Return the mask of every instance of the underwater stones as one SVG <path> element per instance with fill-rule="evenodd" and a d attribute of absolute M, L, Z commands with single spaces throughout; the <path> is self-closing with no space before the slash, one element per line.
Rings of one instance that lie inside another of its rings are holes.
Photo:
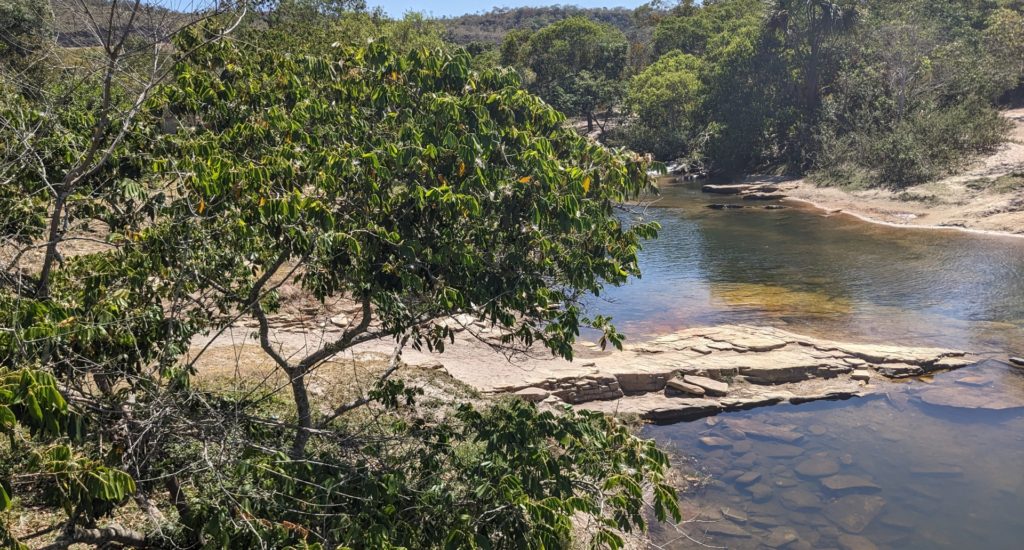
<path fill-rule="evenodd" d="M 679 392 L 699 397 L 705 396 L 705 389 L 697 385 L 686 382 L 682 377 L 676 377 L 666 381 L 666 387 Z"/>
<path fill-rule="evenodd" d="M 731 209 L 741 209 L 745 206 L 734 204 L 728 204 L 714 203 L 709 205 L 708 203 L 707 208 L 718 210 Z"/>
<path fill-rule="evenodd" d="M 837 492 L 865 490 L 879 490 L 880 486 L 867 478 L 854 475 L 844 474 L 839 474 L 821 478 L 820 483 L 826 488 L 832 491 Z"/>
<path fill-rule="evenodd" d="M 705 437 L 701 437 L 699 441 L 705 446 L 711 448 L 727 448 L 732 446 L 732 442 L 726 438 L 710 436 Z"/>
<path fill-rule="evenodd" d="M 683 382 L 703 389 L 706 394 L 710 396 L 724 396 L 728 393 L 729 385 L 706 377 L 693 375 L 684 375 Z"/>
<path fill-rule="evenodd" d="M 755 472 L 751 471 L 744 474 L 736 478 L 735 483 L 738 485 L 745 486 L 750 485 L 760 480 L 762 476 L 759 472 Z"/>
<path fill-rule="evenodd" d="M 743 419 L 727 419 L 724 424 L 730 428 L 741 431 L 749 437 L 760 439 L 780 441 L 786 443 L 793 443 L 802 439 L 803 435 L 795 431 L 795 428 L 774 426 L 766 423 L 753 420 Z"/>
<path fill-rule="evenodd" d="M 826 506 L 824 512 L 827 517 L 848 533 L 859 534 L 878 516 L 886 505 L 886 501 L 882 497 L 873 495 L 848 495 L 840 498 Z"/>
<path fill-rule="evenodd" d="M 827 434 L 827 428 L 819 424 L 815 424 L 808 427 L 808 432 L 815 436 L 821 436 Z"/>
<path fill-rule="evenodd" d="M 701 528 L 706 534 L 742 538 L 752 538 L 751 534 L 742 528 L 731 522 L 727 521 L 720 521 L 704 524 L 703 523 Z"/>
<path fill-rule="evenodd" d="M 797 446 L 780 443 L 766 443 L 759 446 L 758 451 L 765 456 L 772 458 L 794 458 L 803 454 L 804 450 Z"/>
<path fill-rule="evenodd" d="M 799 533 L 791 527 L 785 526 L 780 526 L 772 529 L 769 533 L 767 537 L 762 538 L 761 543 L 770 548 L 781 548 L 791 544 L 800 539 Z"/>
<path fill-rule="evenodd" d="M 824 477 L 833 475 L 838 473 L 840 469 L 839 464 L 833 459 L 826 457 L 813 457 L 796 464 L 795 471 L 799 474 L 805 477 Z"/>
<path fill-rule="evenodd" d="M 740 455 L 745 454 L 753 449 L 753 442 L 746 440 L 735 441 L 732 447 L 732 453 Z"/>
<path fill-rule="evenodd" d="M 956 383 L 968 386 L 978 387 L 991 385 L 994 382 L 990 379 L 985 377 L 977 376 L 967 376 L 956 380 Z"/>
<path fill-rule="evenodd" d="M 729 508 L 722 508 L 721 513 L 723 517 L 732 521 L 739 524 L 746 524 L 748 521 L 748 516 L 743 512 L 735 509 Z"/>
<path fill-rule="evenodd" d="M 921 401 L 930 405 L 962 409 L 972 409 L 994 411 L 1003 411 L 1017 409 L 1024 409 L 1024 398 L 1004 392 L 988 392 L 968 391 L 954 387 L 935 387 L 923 391 L 917 396 Z"/>
<path fill-rule="evenodd" d="M 744 490 L 750 493 L 751 497 L 754 502 L 764 502 L 772 499 L 773 491 L 772 487 L 763 482 L 759 482 L 745 487 Z"/>
<path fill-rule="evenodd" d="M 862 536 L 846 534 L 842 534 L 837 539 L 839 547 L 843 550 L 878 550 L 876 545 L 866 538 Z"/>
<path fill-rule="evenodd" d="M 794 488 L 785 490 L 780 493 L 780 498 L 784 506 L 792 510 L 805 511 L 812 511 L 820 509 L 823 505 L 822 501 L 816 494 L 801 488 Z"/>

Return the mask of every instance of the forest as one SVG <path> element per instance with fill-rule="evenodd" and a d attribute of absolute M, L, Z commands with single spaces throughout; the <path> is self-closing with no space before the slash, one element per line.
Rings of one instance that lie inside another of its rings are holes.
<path fill-rule="evenodd" d="M 402 354 L 450 352 L 458 340 L 480 341 L 496 354 L 574 359 L 585 336 L 594 350 L 622 349 L 626 335 L 587 301 L 641 276 L 639 254 L 662 228 L 633 205 L 657 193 L 653 179 L 670 162 L 697 174 L 800 174 L 827 184 L 901 187 L 935 178 L 1007 139 L 999 109 L 1024 100 L 1024 3 L 1017 0 L 728 0 L 647 4 L 635 10 L 502 10 L 450 19 L 390 18 L 357 0 L 278 0 L 211 2 L 185 12 L 138 0 L 0 0 L 0 548 L 74 548 L 624 548 L 656 523 L 683 521 L 672 454 L 637 433 L 635 419 L 481 393 L 433 368 L 408 369 Z"/>

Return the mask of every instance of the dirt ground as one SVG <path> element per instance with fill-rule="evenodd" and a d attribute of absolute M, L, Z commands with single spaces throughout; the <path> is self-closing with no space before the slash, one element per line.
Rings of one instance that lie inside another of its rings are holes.
<path fill-rule="evenodd" d="M 807 179 L 797 181 L 795 187 L 786 191 L 789 199 L 810 203 L 820 208 L 836 213 L 840 212 L 872 222 L 898 226 L 957 228 L 979 232 L 1003 233 L 1024 236 L 1024 108 L 1003 111 L 1004 116 L 1014 124 L 1007 142 L 992 154 L 978 159 L 966 167 L 962 172 L 937 181 L 910 187 L 899 191 L 880 189 L 852 190 L 833 187 L 819 187 Z"/>

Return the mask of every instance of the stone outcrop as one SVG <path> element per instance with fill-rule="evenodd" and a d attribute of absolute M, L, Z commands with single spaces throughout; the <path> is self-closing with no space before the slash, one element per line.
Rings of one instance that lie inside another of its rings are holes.
<path fill-rule="evenodd" d="M 842 399 L 884 392 L 885 380 L 958 368 L 976 362 L 960 350 L 848 343 L 809 337 L 770 327 L 729 325 L 687 329 L 629 346 L 619 352 L 604 352 L 595 347 L 579 346 L 576 361 L 528 358 L 512 365 L 481 362 L 482 353 L 464 352 L 465 357 L 451 363 L 445 360 L 454 355 L 451 349 L 440 357 L 450 375 L 486 393 L 518 393 L 532 401 L 542 401 L 544 392 L 560 401 L 613 414 L 634 414 L 651 421 L 673 421 L 711 415 L 718 412 L 782 403 L 797 403 L 825 399 Z M 751 437 L 773 438 L 783 443 L 791 443 L 785 430 L 745 427 Z M 921 399 L 934 400 L 926 394 Z"/>

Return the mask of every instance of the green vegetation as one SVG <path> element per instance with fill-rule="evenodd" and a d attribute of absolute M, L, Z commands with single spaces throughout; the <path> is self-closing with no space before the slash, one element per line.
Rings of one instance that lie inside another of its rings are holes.
<path fill-rule="evenodd" d="M 685 0 L 666 10 L 658 2 L 635 11 L 633 24 L 648 31 L 634 33 L 620 77 L 626 91 L 618 102 L 611 82 L 589 87 L 588 74 L 568 70 L 558 90 L 531 83 L 531 89 L 569 114 L 585 114 L 561 99 L 570 88 L 574 98 L 586 97 L 606 113 L 621 112 L 620 124 L 602 136 L 606 141 L 649 152 L 664 160 L 679 159 L 692 168 L 734 175 L 759 171 L 814 175 L 820 181 L 849 185 L 903 186 L 930 180 L 956 167 L 972 154 L 987 151 L 1003 141 L 1006 125 L 996 111 L 1001 103 L 1019 101 L 1024 91 L 1024 7 L 1016 0 L 963 1 L 827 0 L 711 0 L 700 3 Z M 501 52 L 517 51 L 523 34 L 508 34 Z M 501 62 L 529 69 L 530 63 L 521 56 L 501 55 Z M 564 21 L 536 33 L 550 32 Z"/>
<path fill-rule="evenodd" d="M 451 319 L 467 314 L 501 333 L 509 350 L 536 344 L 566 358 L 584 325 L 603 331 L 602 343 L 620 347 L 622 337 L 606 317 L 585 317 L 579 299 L 638 275 L 637 251 L 658 229 L 616 209 L 648 188 L 648 161 L 634 153 L 608 149 L 566 128 L 563 115 L 523 89 L 515 70 L 475 70 L 469 53 L 439 43 L 435 25 L 414 16 L 398 22 L 337 8 L 344 2 L 285 4 L 254 13 L 207 13 L 164 44 L 144 46 L 127 5 L 94 3 L 117 21 L 72 63 L 49 64 L 26 94 L 20 74 L 5 66 L 0 83 L 0 261 L 0 545 L 10 548 L 92 546 L 150 547 L 557 548 L 573 544 L 580 519 L 594 526 L 585 542 L 597 547 L 621 548 L 623 533 L 642 531 L 650 519 L 680 518 L 665 454 L 615 420 L 591 413 L 541 412 L 523 401 L 420 407 L 421 389 L 395 375 L 404 345 L 441 351 L 455 338 Z M 364 392 L 340 373 L 334 381 L 352 400 L 333 399 L 310 381 L 357 344 L 381 340 L 395 343 L 393 356 Z M 319 311 L 349 303 L 353 317 L 320 340 L 292 345 L 275 326 L 276 313 L 303 299 Z M 202 341 L 229 332 L 244 336 L 272 373 L 218 359 Z M 610 78 L 621 70 L 622 41 L 599 41 L 578 66 Z M 203 382 L 200 366 L 243 370 L 242 392 Z M 42 35 L 37 59 L 68 54 Z M 25 532 L 19 519 L 31 513 L 48 519 L 37 531 Z"/>

